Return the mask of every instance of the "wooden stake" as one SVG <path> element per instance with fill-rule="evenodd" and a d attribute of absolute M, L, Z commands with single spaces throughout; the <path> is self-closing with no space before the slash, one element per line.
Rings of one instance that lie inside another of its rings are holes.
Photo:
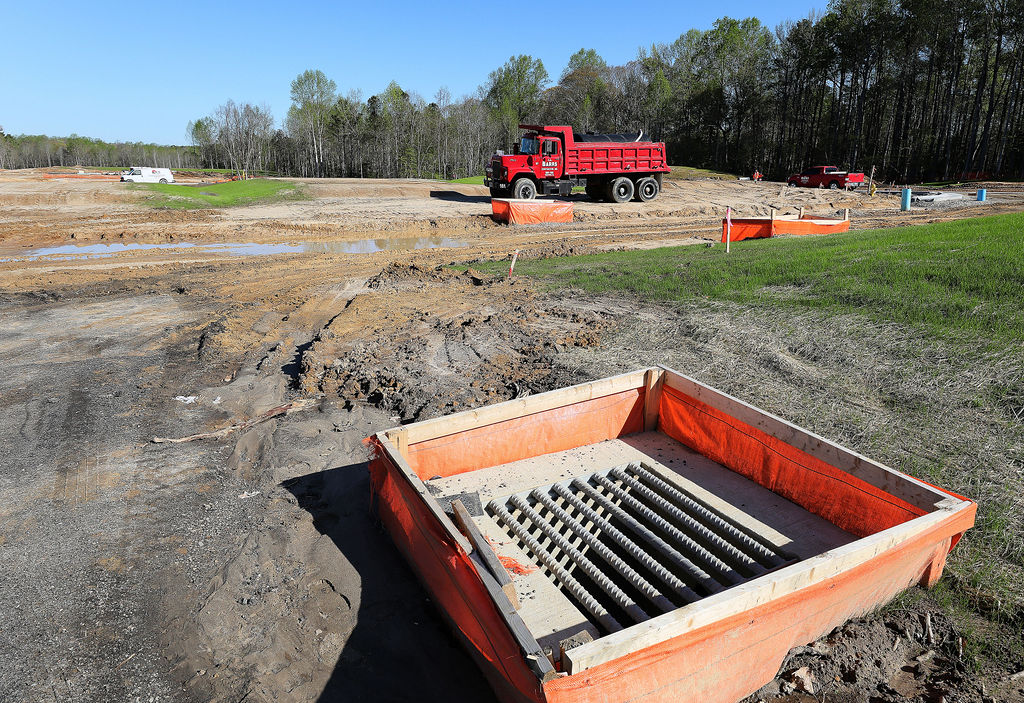
<path fill-rule="evenodd" d="M 805 208 L 801 206 L 799 209 L 799 212 L 798 219 L 802 219 L 804 218 Z"/>
<path fill-rule="evenodd" d="M 730 251 L 731 229 L 731 207 L 727 207 L 727 212 L 726 243 L 726 253 L 728 254 Z"/>
<path fill-rule="evenodd" d="M 844 221 L 848 221 L 850 218 L 849 216 L 850 210 L 849 208 L 845 208 L 844 211 Z"/>

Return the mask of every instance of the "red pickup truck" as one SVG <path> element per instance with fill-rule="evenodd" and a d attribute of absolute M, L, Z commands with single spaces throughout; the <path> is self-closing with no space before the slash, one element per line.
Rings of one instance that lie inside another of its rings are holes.
<path fill-rule="evenodd" d="M 826 187 L 834 189 L 857 187 L 864 184 L 865 178 L 864 173 L 852 173 L 841 171 L 836 166 L 815 166 L 807 169 L 798 174 L 791 175 L 788 179 L 788 186 L 793 187 Z"/>

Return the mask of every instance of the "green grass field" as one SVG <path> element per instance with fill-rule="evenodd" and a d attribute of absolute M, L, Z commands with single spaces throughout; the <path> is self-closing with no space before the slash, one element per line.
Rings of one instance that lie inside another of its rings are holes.
<path fill-rule="evenodd" d="M 148 192 L 146 203 L 153 207 L 182 209 L 219 208 L 287 200 L 302 200 L 308 198 L 301 185 L 290 181 L 258 179 L 196 186 L 175 184 L 131 184 L 127 186 L 133 190 Z"/>
<path fill-rule="evenodd" d="M 860 313 L 876 319 L 916 325 L 940 334 L 983 334 L 985 339 L 998 342 L 1024 339 L 1024 214 L 1013 214 L 910 227 L 859 231 L 824 237 L 802 237 L 750 240 L 733 244 L 730 255 L 720 243 L 712 248 L 693 246 L 608 253 L 520 262 L 516 273 L 536 277 L 551 285 L 578 288 L 590 293 L 621 292 L 656 301 L 679 301 L 703 297 L 756 306 L 810 308 Z M 479 265 L 497 271 L 508 265 L 503 263 Z"/>
<path fill-rule="evenodd" d="M 484 176 L 482 175 L 478 176 L 472 176 L 464 178 L 446 181 L 449 183 L 479 185 L 483 186 Z"/>

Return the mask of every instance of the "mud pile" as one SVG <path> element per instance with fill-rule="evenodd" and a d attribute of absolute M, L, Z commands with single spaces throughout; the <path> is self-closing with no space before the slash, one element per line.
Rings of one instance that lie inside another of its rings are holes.
<path fill-rule="evenodd" d="M 553 362 L 555 353 L 569 347 L 595 346 L 610 322 L 597 312 L 575 310 L 537 296 L 529 284 L 506 278 L 485 276 L 470 269 L 464 272 L 441 268 L 432 269 L 393 264 L 367 282 L 367 291 L 321 329 L 302 357 L 299 384 L 305 393 L 320 393 L 368 403 L 408 422 L 523 396 L 578 381 L 560 376 Z M 373 318 L 376 328 L 356 337 L 348 333 L 353 324 Z"/>

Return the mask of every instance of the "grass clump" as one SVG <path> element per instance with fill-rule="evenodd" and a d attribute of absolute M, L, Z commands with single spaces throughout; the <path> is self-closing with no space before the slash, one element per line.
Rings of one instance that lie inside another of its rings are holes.
<path fill-rule="evenodd" d="M 202 184 L 197 186 L 178 184 L 130 184 L 128 188 L 149 192 L 145 202 L 152 207 L 178 209 L 220 208 L 290 200 L 302 200 L 310 198 L 300 184 L 285 180 L 250 179 L 216 184 Z"/>

